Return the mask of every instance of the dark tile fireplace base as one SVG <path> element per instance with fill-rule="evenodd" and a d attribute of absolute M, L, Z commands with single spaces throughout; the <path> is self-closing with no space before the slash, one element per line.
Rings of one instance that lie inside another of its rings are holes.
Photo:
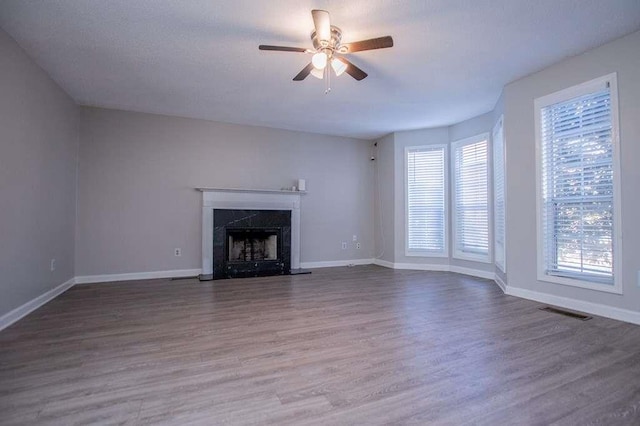
<path fill-rule="evenodd" d="M 291 273 L 291 212 L 287 210 L 246 210 L 214 209 L 213 220 L 214 224 L 213 239 L 213 279 L 219 279 L 277 275 L 287 275 Z"/>

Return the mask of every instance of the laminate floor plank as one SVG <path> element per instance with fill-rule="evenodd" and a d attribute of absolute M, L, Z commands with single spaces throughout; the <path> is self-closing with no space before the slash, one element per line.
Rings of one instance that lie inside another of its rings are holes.
<path fill-rule="evenodd" d="M 0 333 L 0 425 L 149 424 L 309 425 L 358 424 L 619 424 L 640 425 L 640 327 L 599 317 L 586 322 L 538 310 L 541 304 L 504 295 L 493 282 L 453 273 L 391 270 L 374 266 L 316 269 L 313 274 L 204 282 L 193 280 L 150 280 L 77 286 Z"/>

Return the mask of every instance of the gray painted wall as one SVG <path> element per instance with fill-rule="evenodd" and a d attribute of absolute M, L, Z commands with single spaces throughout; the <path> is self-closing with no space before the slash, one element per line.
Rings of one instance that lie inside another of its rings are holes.
<path fill-rule="evenodd" d="M 395 221 L 394 214 L 395 210 L 394 177 L 394 160 L 395 152 L 394 144 L 395 134 L 390 134 L 376 141 L 378 145 L 375 151 L 375 166 L 376 170 L 375 185 L 375 248 L 375 257 L 388 262 L 394 262 L 395 256 Z"/>
<path fill-rule="evenodd" d="M 494 124 L 493 115 L 493 111 L 485 114 L 481 115 L 451 126 L 449 128 L 449 133 L 450 141 L 454 142 L 484 133 L 489 133 L 490 136 Z"/>
<path fill-rule="evenodd" d="M 361 259 L 373 258 L 374 198 L 374 162 L 370 161 L 372 141 L 172 117 L 93 108 L 82 108 L 78 204 L 78 234 L 76 256 L 76 276 L 201 268 L 201 193 L 193 189 L 200 186 L 215 187 L 278 189 L 296 184 L 298 178 L 306 178 L 308 194 L 301 197 L 301 262 Z M 351 237 L 356 234 L 363 247 L 357 251 Z M 182 248 L 182 257 L 174 257 L 173 248 Z M 341 241 L 348 242 L 349 250 L 341 250 Z"/>
<path fill-rule="evenodd" d="M 640 187 L 640 169 L 638 165 L 640 154 L 640 31 L 581 55 L 565 60 L 542 71 L 507 85 L 504 91 L 507 186 L 507 242 L 509 286 L 633 310 L 640 310 L 640 289 L 638 285 L 638 271 L 640 267 L 640 227 L 637 222 L 640 215 L 640 199 L 637 192 Z M 623 296 L 584 289 L 536 281 L 536 202 L 534 104 L 535 98 L 614 72 L 618 72 L 621 158 L 622 174 L 621 184 L 622 216 L 622 257 L 623 270 L 615 273 L 623 273 Z"/>
<path fill-rule="evenodd" d="M 493 123 L 496 123 L 500 117 L 500 116 L 504 114 L 504 92 L 502 92 L 495 105 L 493 111 L 491 111 Z"/>
<path fill-rule="evenodd" d="M 0 316 L 72 278 L 74 274 L 74 233 L 76 198 L 76 172 L 78 140 L 77 108 L 73 102 L 22 50 L 4 31 L 0 30 L 0 267 Z M 56 258 L 56 271 L 50 271 L 51 258 Z"/>

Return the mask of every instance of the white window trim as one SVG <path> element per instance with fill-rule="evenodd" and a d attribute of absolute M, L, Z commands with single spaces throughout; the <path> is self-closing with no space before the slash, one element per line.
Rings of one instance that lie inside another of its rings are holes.
<path fill-rule="evenodd" d="M 493 252 L 492 247 L 493 236 L 492 227 L 492 219 L 493 215 L 492 202 L 493 194 L 491 182 L 492 170 L 492 163 L 491 158 L 492 146 L 489 133 L 484 133 L 456 141 L 451 143 L 452 154 L 450 159 L 452 174 L 455 175 L 455 156 L 453 154 L 457 148 L 463 146 L 487 140 L 487 193 L 488 198 L 487 202 L 488 216 L 488 250 L 487 255 L 473 254 L 463 252 L 457 249 L 456 245 L 457 237 L 457 216 L 454 210 L 455 206 L 452 204 L 451 212 L 452 228 L 452 244 L 453 248 L 452 253 L 452 257 L 456 259 L 465 260 L 483 263 L 492 263 L 492 256 Z M 453 203 L 455 203 L 455 196 L 456 192 L 455 177 L 452 177 L 452 183 Z"/>
<path fill-rule="evenodd" d="M 405 147 L 404 154 L 404 195 L 405 203 L 405 256 L 410 257 L 449 258 L 449 177 L 448 144 L 431 144 L 429 145 L 411 146 Z M 420 150 L 423 149 L 443 149 L 444 153 L 444 198 L 445 211 L 444 230 L 444 250 L 440 252 L 413 250 L 409 250 L 409 217 L 408 194 L 408 153 L 411 151 Z"/>
<path fill-rule="evenodd" d="M 503 220 L 504 234 L 502 262 L 498 261 L 497 256 L 495 256 L 495 249 L 497 246 L 496 234 L 495 233 L 496 225 L 495 208 L 493 210 L 493 223 L 494 263 L 505 275 L 507 271 L 506 267 L 507 261 L 506 240 L 507 240 L 506 217 L 506 206 L 507 204 L 506 197 L 506 144 L 504 128 L 504 115 L 501 115 L 495 125 L 492 131 L 491 151 L 493 155 L 493 152 L 495 137 L 497 131 L 501 126 L 502 130 L 502 160 L 503 168 L 502 172 L 503 186 L 504 216 Z M 493 191 L 492 196 L 494 207 L 495 207 L 495 169 L 493 169 L 494 162 L 492 154 L 491 166 L 493 173 Z"/>
<path fill-rule="evenodd" d="M 622 294 L 622 252 L 622 231 L 620 189 L 620 169 L 619 118 L 617 74 L 615 72 L 548 95 L 536 98 L 534 102 L 534 114 L 536 146 L 536 192 L 537 254 L 537 279 L 541 281 L 577 287 L 609 293 Z M 541 123 L 541 109 L 547 106 L 558 103 L 596 91 L 608 83 L 609 83 L 611 100 L 613 174 L 614 224 L 613 247 L 614 256 L 613 263 L 613 271 L 614 285 L 599 284 L 574 278 L 553 276 L 545 274 L 543 246 L 543 233 L 542 218 L 543 208 L 542 197 L 543 193 L 542 182 L 542 154 Z"/>

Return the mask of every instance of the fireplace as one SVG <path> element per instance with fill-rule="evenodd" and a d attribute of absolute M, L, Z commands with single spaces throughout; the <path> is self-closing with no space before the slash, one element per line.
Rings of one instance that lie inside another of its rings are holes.
<path fill-rule="evenodd" d="M 265 262 L 257 266 L 268 266 L 270 262 L 280 261 L 281 265 L 276 265 L 279 269 L 270 273 L 287 274 L 293 271 L 300 273 L 300 198 L 306 193 L 289 191 L 211 188 L 196 188 L 202 195 L 202 272 L 199 277 L 201 281 L 247 275 L 250 276 L 267 274 L 262 270 L 250 273 L 239 268 L 233 268 L 232 262 L 250 262 L 251 256 L 239 255 L 234 258 L 233 252 L 229 260 L 229 237 L 227 233 L 245 229 L 270 233 L 276 232 L 276 260 L 272 259 L 273 236 L 264 244 L 270 247 L 266 259 L 256 260 L 255 246 L 253 256 L 253 268 L 257 262 Z M 232 245 L 236 245 L 237 235 L 232 235 L 234 239 Z M 243 247 L 236 246 L 236 250 L 246 250 L 242 242 Z M 270 219 L 258 219 L 258 217 L 269 218 L 269 212 L 273 212 Z"/>
<path fill-rule="evenodd" d="M 213 279 L 219 279 L 290 274 L 291 269 L 291 212 L 284 210 L 251 210 L 229 209 L 215 209 L 213 213 L 214 228 L 213 233 Z"/>

